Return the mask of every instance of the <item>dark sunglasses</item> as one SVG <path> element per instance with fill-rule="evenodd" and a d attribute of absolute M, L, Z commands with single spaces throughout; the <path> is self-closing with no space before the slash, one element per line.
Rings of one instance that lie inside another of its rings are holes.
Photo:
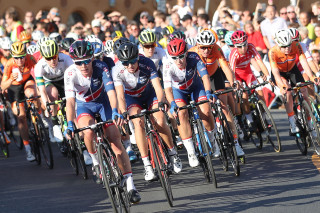
<path fill-rule="evenodd" d="M 143 47 L 147 49 L 154 48 L 155 46 L 155 44 L 150 44 L 152 45 L 143 45 Z"/>
<path fill-rule="evenodd" d="M 19 60 L 20 59 L 24 59 L 25 57 L 26 56 L 22 56 L 18 57 L 14 57 L 14 59 Z"/>
<path fill-rule="evenodd" d="M 283 12 L 285 13 L 280 13 L 280 15 L 287 15 L 287 12 Z"/>
<path fill-rule="evenodd" d="M 241 48 L 247 46 L 247 42 L 244 42 L 244 43 L 236 45 L 234 46 L 237 48 Z"/>
<path fill-rule="evenodd" d="M 139 60 L 138 56 L 137 58 L 129 60 L 130 61 L 122 61 L 123 66 L 129 66 L 129 64 L 134 64 Z"/>
<path fill-rule="evenodd" d="M 291 46 L 291 44 L 286 46 L 281 46 L 281 48 L 286 48 Z"/>
<path fill-rule="evenodd" d="M 88 59 L 80 61 L 75 61 L 74 63 L 79 66 L 81 66 L 83 64 L 87 65 L 91 62 L 91 58 L 89 59 Z"/>
<path fill-rule="evenodd" d="M 174 60 L 183 59 L 185 57 L 186 53 L 185 53 L 183 54 L 182 54 L 178 56 L 172 56 L 170 57 Z"/>
<path fill-rule="evenodd" d="M 210 50 L 212 49 L 212 46 L 200 46 L 200 49 L 205 50 L 207 49 Z"/>
<path fill-rule="evenodd" d="M 44 59 L 48 61 L 55 60 L 58 58 L 58 55 L 55 55 L 55 56 L 47 58 Z"/>

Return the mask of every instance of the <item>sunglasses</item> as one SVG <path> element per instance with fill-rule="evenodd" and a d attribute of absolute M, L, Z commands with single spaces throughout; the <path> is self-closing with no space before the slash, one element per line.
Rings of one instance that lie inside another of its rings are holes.
<path fill-rule="evenodd" d="M 47 58 L 44 59 L 48 61 L 55 60 L 58 58 L 58 55 L 55 55 L 55 56 Z"/>
<path fill-rule="evenodd" d="M 287 15 L 287 12 L 282 12 L 284 13 L 280 13 L 280 15 Z"/>
<path fill-rule="evenodd" d="M 185 57 L 186 53 L 185 53 L 183 54 L 182 54 L 178 56 L 172 56 L 170 57 L 174 60 L 183 59 Z"/>
<path fill-rule="evenodd" d="M 129 60 L 130 61 L 122 61 L 123 66 L 129 66 L 129 64 L 135 64 L 139 59 L 139 57 L 137 57 L 137 58 Z"/>
<path fill-rule="evenodd" d="M 25 56 L 22 56 L 18 57 L 14 57 L 15 61 L 16 60 L 22 59 L 21 60 L 25 58 Z"/>
<path fill-rule="evenodd" d="M 291 46 L 291 44 L 286 46 L 281 46 L 281 48 L 286 48 Z"/>
<path fill-rule="evenodd" d="M 235 46 L 235 47 L 240 48 L 247 46 L 247 42 L 244 42 L 244 43 L 236 45 Z"/>
<path fill-rule="evenodd" d="M 287 13 L 296 13 L 293 11 L 287 11 Z"/>
<path fill-rule="evenodd" d="M 150 44 L 152 45 L 143 45 L 143 47 L 147 49 L 154 48 L 155 46 L 155 44 Z"/>
<path fill-rule="evenodd" d="M 200 46 L 200 49 L 205 50 L 207 49 L 210 50 L 212 49 L 212 46 Z"/>
<path fill-rule="evenodd" d="M 89 59 L 88 59 L 80 61 L 76 61 L 74 62 L 77 66 L 81 66 L 83 64 L 87 65 L 91 62 L 91 58 Z"/>

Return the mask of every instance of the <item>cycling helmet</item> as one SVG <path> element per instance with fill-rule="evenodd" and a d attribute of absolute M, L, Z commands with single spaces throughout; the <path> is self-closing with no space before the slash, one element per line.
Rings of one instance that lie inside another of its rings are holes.
<path fill-rule="evenodd" d="M 71 44 L 69 51 L 70 55 L 71 58 L 76 61 L 79 60 L 91 59 L 93 57 L 94 53 L 94 48 L 92 44 L 88 41 L 82 40 L 77 40 Z"/>
<path fill-rule="evenodd" d="M 155 32 L 156 37 L 156 41 L 159 42 L 163 37 L 162 33 L 158 32 Z"/>
<path fill-rule="evenodd" d="M 185 41 L 188 45 L 193 46 L 197 45 L 196 44 L 196 39 L 194 38 L 186 38 Z"/>
<path fill-rule="evenodd" d="M 2 38 L 1 39 L 0 44 L 2 49 L 9 50 L 11 49 L 12 42 L 10 38 L 8 37 L 4 37 Z"/>
<path fill-rule="evenodd" d="M 145 30 L 141 32 L 139 36 L 139 42 L 143 45 L 147 43 L 155 43 L 156 41 L 156 36 L 154 32 L 149 30 Z"/>
<path fill-rule="evenodd" d="M 59 49 L 56 41 L 54 40 L 48 40 L 43 42 L 38 46 L 41 48 L 39 48 L 41 55 L 45 58 L 50 58 L 58 54 Z"/>
<path fill-rule="evenodd" d="M 289 28 L 288 30 L 292 38 L 292 41 L 299 41 L 300 37 L 299 31 L 295 28 Z"/>
<path fill-rule="evenodd" d="M 182 39 L 176 39 L 178 38 L 171 40 L 167 46 L 167 50 L 170 56 L 178 56 L 183 54 L 187 51 L 187 47 L 186 42 Z"/>
<path fill-rule="evenodd" d="M 58 33 L 56 32 L 54 32 L 50 34 L 49 37 L 50 38 L 56 41 L 57 44 L 60 45 L 62 40 L 62 36 Z"/>
<path fill-rule="evenodd" d="M 36 45 L 31 45 L 27 47 L 27 54 L 33 55 L 35 52 L 39 51 L 39 50 Z"/>
<path fill-rule="evenodd" d="M 231 39 L 234 45 L 246 43 L 244 42 L 247 42 L 247 38 L 248 38 L 245 32 L 240 30 L 239 30 L 237 31 L 236 31 L 232 34 Z"/>
<path fill-rule="evenodd" d="M 279 30 L 275 35 L 275 39 L 274 39 L 278 46 L 282 47 L 289 46 L 292 42 L 292 38 L 288 30 Z"/>
<path fill-rule="evenodd" d="M 40 50 L 40 47 L 43 42 L 50 40 L 52 40 L 52 39 L 48 37 L 44 37 L 42 38 L 39 40 L 38 40 L 36 44 L 38 49 Z"/>
<path fill-rule="evenodd" d="M 113 52 L 113 48 L 114 42 L 111 40 L 107 40 L 105 43 L 105 48 L 104 48 L 107 55 Z"/>
<path fill-rule="evenodd" d="M 94 42 L 91 42 L 92 46 L 93 44 L 94 50 L 94 57 L 97 57 L 102 55 L 104 51 L 104 46 L 101 40 L 97 38 L 96 39 Z"/>
<path fill-rule="evenodd" d="M 126 43 L 130 43 L 130 42 L 127 38 L 123 37 L 122 37 L 118 39 L 114 42 L 113 47 L 113 52 L 116 53 L 118 49 L 122 44 Z"/>
<path fill-rule="evenodd" d="M 22 31 L 19 36 L 19 41 L 21 41 L 23 43 L 27 43 L 31 41 L 32 37 L 30 33 L 26 31 Z"/>
<path fill-rule="evenodd" d="M 88 35 L 85 37 L 85 41 L 89 41 L 90 42 L 96 38 L 98 38 L 94 35 Z"/>
<path fill-rule="evenodd" d="M 186 38 L 185 34 L 181 31 L 174 31 L 169 37 L 170 41 L 171 40 L 175 38 L 177 38 L 185 40 Z"/>
<path fill-rule="evenodd" d="M 172 26 L 168 26 L 162 29 L 162 35 L 164 36 L 168 36 L 174 32 L 175 30 Z"/>
<path fill-rule="evenodd" d="M 118 49 L 116 53 L 119 60 L 122 61 L 129 61 L 133 59 L 136 59 L 139 55 L 138 47 L 137 45 L 130 42 L 126 43 L 123 43 Z"/>
<path fill-rule="evenodd" d="M 225 29 L 218 29 L 217 32 L 218 38 L 219 40 L 223 40 L 224 39 L 226 34 L 227 34 L 228 31 Z"/>
<path fill-rule="evenodd" d="M 69 49 L 71 45 L 75 40 L 72 38 L 66 38 L 62 40 L 61 44 L 61 48 L 68 52 L 69 52 Z"/>
<path fill-rule="evenodd" d="M 228 31 L 225 36 L 225 41 L 227 45 L 233 47 L 234 46 L 232 41 L 231 38 L 231 37 L 234 32 L 235 31 Z"/>
<path fill-rule="evenodd" d="M 199 33 L 198 34 L 196 40 L 197 38 L 197 44 L 200 45 L 214 45 L 212 44 L 216 43 L 216 39 L 214 35 L 211 30 L 206 29 L 204 30 L 203 30 Z"/>
<path fill-rule="evenodd" d="M 34 41 L 38 41 L 42 38 L 44 37 L 44 33 L 42 31 L 36 30 L 37 31 L 33 31 L 32 34 L 32 38 Z"/>
<path fill-rule="evenodd" d="M 123 35 L 121 31 L 115 31 L 111 34 L 111 38 L 114 39 L 116 37 L 120 37 L 118 38 L 123 37 Z"/>
<path fill-rule="evenodd" d="M 13 57 L 19 57 L 24 56 L 28 53 L 26 53 L 26 49 L 25 44 L 21 43 L 23 42 L 18 41 L 16 42 L 14 42 L 11 46 L 10 53 L 12 56 Z"/>

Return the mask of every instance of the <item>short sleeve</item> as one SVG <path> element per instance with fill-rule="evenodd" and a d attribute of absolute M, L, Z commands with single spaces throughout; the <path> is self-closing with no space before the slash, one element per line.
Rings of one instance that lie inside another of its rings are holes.
<path fill-rule="evenodd" d="M 76 70 L 71 67 L 65 71 L 64 78 L 65 95 L 66 98 L 73 98 L 75 97 L 75 93 L 74 80 L 76 75 L 75 71 Z"/>

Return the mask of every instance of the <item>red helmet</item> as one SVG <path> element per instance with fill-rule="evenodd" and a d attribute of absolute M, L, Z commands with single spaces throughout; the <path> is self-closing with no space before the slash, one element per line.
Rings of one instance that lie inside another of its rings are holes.
<path fill-rule="evenodd" d="M 167 49 L 170 56 L 178 56 L 186 52 L 187 48 L 186 43 L 183 39 L 175 38 L 171 40 L 167 46 Z"/>
<path fill-rule="evenodd" d="M 245 32 L 240 30 L 239 30 L 237 31 L 236 31 L 232 34 L 231 39 L 234 45 L 241 44 L 247 41 L 247 37 L 248 38 Z"/>

